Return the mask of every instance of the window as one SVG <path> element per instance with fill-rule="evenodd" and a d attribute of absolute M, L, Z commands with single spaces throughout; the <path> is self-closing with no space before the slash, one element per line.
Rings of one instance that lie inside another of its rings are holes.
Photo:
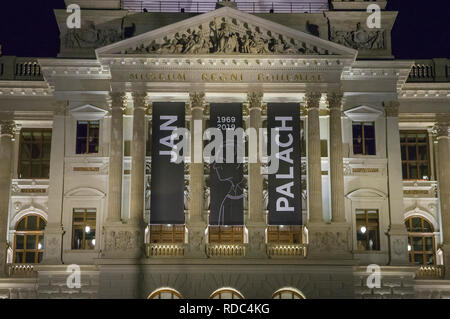
<path fill-rule="evenodd" d="M 44 247 L 44 230 L 47 222 L 39 215 L 26 215 L 17 222 L 14 243 L 14 263 L 40 263 L 43 257 Z"/>
<path fill-rule="evenodd" d="M 363 155 L 376 155 L 375 138 L 375 122 L 353 122 L 352 128 L 353 134 L 353 154 L 358 155 L 358 154 Z"/>
<path fill-rule="evenodd" d="M 296 289 L 292 288 L 283 288 L 281 289 L 280 289 L 273 294 L 272 299 L 305 299 L 305 298 L 301 292 Z"/>
<path fill-rule="evenodd" d="M 435 253 L 434 249 L 435 245 L 434 240 L 433 228 L 432 224 L 422 217 L 418 216 L 413 216 L 406 219 L 405 223 L 407 230 L 409 234 L 409 243 L 408 247 L 409 255 L 409 259 L 412 264 L 419 265 L 435 265 Z"/>
<path fill-rule="evenodd" d="M 368 251 L 380 249 L 379 238 L 379 218 L 377 210 L 369 209 L 357 209 L 356 212 L 356 220 L 357 242 L 358 250 L 364 250 Z"/>
<path fill-rule="evenodd" d="M 76 154 L 81 154 L 98 153 L 99 139 L 99 120 L 91 121 L 82 121 L 77 121 L 76 147 Z"/>
<path fill-rule="evenodd" d="M 148 299 L 182 299 L 182 298 L 181 294 L 177 291 L 173 289 L 169 288 L 160 288 L 151 293 Z"/>
<path fill-rule="evenodd" d="M 28 178 L 49 178 L 49 177 L 51 143 L 52 129 L 21 129 L 20 140 L 18 174 L 19 178 L 27 179 Z"/>
<path fill-rule="evenodd" d="M 410 179 L 429 180 L 429 153 L 428 136 L 427 131 L 401 131 L 400 134 L 402 169 L 403 179 Z"/>
<path fill-rule="evenodd" d="M 72 243 L 72 249 L 83 249 L 90 250 L 95 248 L 95 242 L 96 220 L 96 209 L 87 209 L 83 208 L 81 209 L 77 208 L 73 210 Z"/>
<path fill-rule="evenodd" d="M 236 290 L 232 288 L 223 288 L 216 290 L 212 295 L 211 293 L 210 299 L 244 299 L 243 295 L 239 292 Z"/>

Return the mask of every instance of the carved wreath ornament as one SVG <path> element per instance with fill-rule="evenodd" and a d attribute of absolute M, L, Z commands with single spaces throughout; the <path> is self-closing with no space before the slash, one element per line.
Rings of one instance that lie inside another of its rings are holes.
<path fill-rule="evenodd" d="M 169 36 L 165 36 L 161 39 L 151 41 L 151 43 L 138 45 L 137 47 L 127 49 L 121 53 L 130 54 L 141 54 L 145 53 L 164 54 L 206 54 L 210 53 L 221 54 L 241 53 L 256 54 L 331 54 L 331 52 L 292 38 L 263 29 L 257 26 L 251 26 L 246 22 L 240 22 L 233 18 L 224 17 L 220 18 L 215 17 L 211 22 L 202 24 L 196 27 L 190 28 L 183 32 L 179 31 Z"/>

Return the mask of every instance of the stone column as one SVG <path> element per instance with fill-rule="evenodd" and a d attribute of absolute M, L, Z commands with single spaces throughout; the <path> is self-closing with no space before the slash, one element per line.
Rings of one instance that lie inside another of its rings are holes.
<path fill-rule="evenodd" d="M 44 233 L 44 254 L 42 264 L 62 264 L 62 243 L 63 229 L 62 218 L 64 191 L 64 169 L 65 147 L 65 120 L 66 106 L 60 106 L 54 113 L 53 118 L 52 135 L 50 161 L 49 183 L 48 206 L 48 218 L 46 227 Z"/>
<path fill-rule="evenodd" d="M 434 128 L 434 131 L 436 135 L 437 143 L 437 171 L 439 190 L 440 208 L 442 228 L 443 246 L 445 273 L 446 280 L 450 278 L 450 180 L 449 176 L 450 168 L 450 147 L 449 134 L 448 132 L 450 124 L 450 116 L 440 116 Z"/>
<path fill-rule="evenodd" d="M 206 257 L 206 251 L 205 247 L 206 243 L 205 230 L 207 226 L 203 216 L 204 206 L 204 173 L 203 150 L 203 136 L 204 126 L 203 115 L 205 108 L 205 94 L 202 92 L 192 92 L 190 95 L 190 101 L 187 109 L 186 116 L 190 113 L 191 117 L 190 127 L 191 137 L 190 154 L 191 160 L 189 166 L 189 194 L 190 198 L 189 207 L 189 218 L 187 222 L 188 234 L 188 240 L 187 255 L 190 257 Z"/>
<path fill-rule="evenodd" d="M 110 136 L 110 141 L 109 176 L 108 199 L 108 205 L 106 222 L 109 224 L 112 223 L 121 223 L 122 191 L 123 159 L 123 123 L 124 99 L 125 97 L 123 93 L 111 93 L 112 103 L 111 107 Z"/>
<path fill-rule="evenodd" d="M 408 236 L 404 221 L 403 192 L 403 183 L 401 159 L 400 137 L 398 120 L 399 102 L 395 101 L 384 102 L 386 117 L 386 146 L 388 162 L 388 178 L 389 200 L 390 222 L 389 230 L 390 250 L 390 263 L 393 265 L 409 264 L 407 245 L 408 245 Z"/>
<path fill-rule="evenodd" d="M 146 100 L 146 93 L 142 92 L 132 93 L 133 103 L 133 131 L 131 149 L 131 171 L 130 212 L 130 218 L 124 221 L 121 227 L 117 222 L 115 227 L 105 227 L 106 234 L 105 239 L 104 257 L 109 258 L 138 258 L 143 256 L 145 227 L 144 220 L 145 170 L 145 154 L 146 134 L 145 127 L 147 103 Z M 117 219 L 118 214 L 116 210 L 115 217 Z M 120 101 L 118 107 L 120 110 Z"/>
<path fill-rule="evenodd" d="M 6 267 L 7 255 L 7 237 L 9 214 L 11 181 L 12 171 L 12 160 L 13 142 L 15 126 L 14 121 L 6 120 L 2 120 L 0 123 L 0 277 L 6 276 L 7 271 Z"/>
<path fill-rule="evenodd" d="M 247 98 L 247 102 L 249 117 L 249 128 L 255 131 L 257 139 L 249 139 L 249 143 L 256 143 L 256 145 L 248 145 L 249 149 L 248 155 L 249 159 L 248 168 L 248 183 L 249 205 L 249 218 L 246 226 L 248 230 L 249 244 L 248 257 L 266 257 L 265 246 L 265 229 L 266 227 L 265 212 L 263 205 L 263 177 L 261 173 L 260 149 L 259 131 L 262 126 L 262 120 L 261 116 L 263 104 L 262 106 L 263 92 L 249 92 Z"/>
<path fill-rule="evenodd" d="M 320 128 L 319 117 L 319 104 L 321 96 L 321 93 L 317 92 L 308 92 L 305 97 L 306 99 L 306 105 L 308 121 L 307 125 L 308 139 L 307 147 L 308 153 L 307 152 L 308 164 L 308 199 L 309 223 L 323 223 L 322 202 L 322 185 L 321 162 Z"/>
<path fill-rule="evenodd" d="M 328 104 L 330 115 L 330 142 L 329 169 L 330 173 L 331 195 L 332 222 L 345 223 L 346 220 L 345 215 L 344 192 L 343 158 L 342 143 L 342 131 L 341 114 L 342 94 L 338 93 L 329 93 L 327 96 Z"/>

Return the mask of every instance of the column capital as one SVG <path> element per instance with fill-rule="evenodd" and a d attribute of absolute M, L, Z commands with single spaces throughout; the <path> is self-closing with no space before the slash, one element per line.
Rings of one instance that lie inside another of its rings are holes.
<path fill-rule="evenodd" d="M 306 110 L 309 111 L 315 109 L 319 110 L 321 96 L 322 96 L 321 92 L 315 91 L 309 91 L 305 93 Z"/>
<path fill-rule="evenodd" d="M 435 135 L 437 139 L 444 138 L 449 138 L 449 134 L 448 133 L 450 125 L 450 118 L 448 118 L 444 117 L 443 119 L 437 121 L 433 127 L 432 130 L 433 134 Z"/>
<path fill-rule="evenodd" d="M 399 107 L 400 103 L 397 101 L 387 101 L 382 103 L 387 117 L 398 117 L 399 111 Z"/>
<path fill-rule="evenodd" d="M 263 92 L 259 91 L 255 91 L 251 92 L 248 92 L 247 97 L 247 101 L 248 109 L 251 110 L 254 108 L 256 108 L 262 110 L 262 108 Z"/>
<path fill-rule="evenodd" d="M 136 109 L 138 108 L 145 109 L 149 106 L 149 103 L 147 99 L 147 92 L 132 92 L 131 94 L 133 101 L 133 108 Z"/>
<path fill-rule="evenodd" d="M 191 109 L 198 108 L 204 109 L 206 103 L 205 98 L 205 93 L 203 92 L 190 92 L 189 94 L 190 104 L 189 102 L 190 106 Z"/>
<path fill-rule="evenodd" d="M 120 108 L 124 111 L 126 107 L 127 97 L 125 92 L 110 92 L 108 101 L 110 103 L 110 107 L 111 109 L 116 108 Z"/>
<path fill-rule="evenodd" d="M 14 138 L 16 127 L 15 122 L 11 120 L 1 120 L 0 123 L 0 135 L 2 136 L 4 135 L 9 136 L 12 138 Z"/>
<path fill-rule="evenodd" d="M 330 110 L 334 109 L 341 110 L 342 106 L 343 93 L 341 92 L 329 92 L 328 91 L 326 100 L 327 98 L 328 107 Z"/>

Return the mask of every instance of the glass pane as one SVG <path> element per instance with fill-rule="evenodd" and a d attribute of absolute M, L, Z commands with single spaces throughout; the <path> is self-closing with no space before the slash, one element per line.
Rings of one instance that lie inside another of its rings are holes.
<path fill-rule="evenodd" d="M 365 142 L 365 148 L 366 146 L 365 154 L 368 155 L 376 155 L 376 150 L 375 139 L 366 139 Z"/>
<path fill-rule="evenodd" d="M 87 142 L 85 138 L 77 138 L 76 147 L 76 154 L 85 154 L 86 152 Z"/>
<path fill-rule="evenodd" d="M 51 141 L 51 138 L 52 134 L 51 130 L 47 130 L 43 132 L 43 139 L 46 141 Z"/>
<path fill-rule="evenodd" d="M 26 249 L 36 249 L 36 236 L 34 235 L 27 235 L 26 238 Z"/>
<path fill-rule="evenodd" d="M 42 139 L 42 135 L 40 131 L 33 131 L 32 134 L 32 141 L 36 142 L 40 142 Z"/>
<path fill-rule="evenodd" d="M 29 160 L 31 157 L 31 144 L 27 144 L 23 143 L 21 146 L 21 159 L 24 160 Z"/>
<path fill-rule="evenodd" d="M 38 177 L 45 178 L 49 178 L 49 172 L 50 166 L 49 162 L 45 162 L 44 164 L 43 162 L 41 168 L 42 172 L 41 170 L 41 175 Z"/>
<path fill-rule="evenodd" d="M 87 121 L 78 121 L 77 124 L 77 139 L 83 137 L 87 137 L 87 128 L 88 126 Z"/>
<path fill-rule="evenodd" d="M 35 259 L 36 253 L 34 252 L 26 252 L 25 257 L 25 263 L 35 263 Z"/>
<path fill-rule="evenodd" d="M 22 136 L 24 141 L 31 141 L 31 133 L 30 131 L 22 130 Z"/>
<path fill-rule="evenodd" d="M 416 143 L 416 134 L 414 133 L 409 133 L 408 135 L 407 142 L 410 143 Z"/>
<path fill-rule="evenodd" d="M 22 218 L 18 224 L 16 228 L 16 230 L 20 231 L 25 230 L 26 230 L 25 225 L 25 218 Z"/>
<path fill-rule="evenodd" d="M 44 219 L 40 218 L 39 219 L 39 230 L 44 230 L 46 225 L 46 221 Z"/>
<path fill-rule="evenodd" d="M 23 263 L 23 253 L 21 252 L 16 252 L 15 257 L 15 263 Z"/>
<path fill-rule="evenodd" d="M 38 255 L 38 263 L 40 263 L 42 261 L 43 257 L 43 252 L 39 252 Z"/>
<path fill-rule="evenodd" d="M 405 225 L 408 232 L 410 232 L 410 224 L 409 219 L 405 221 Z"/>
<path fill-rule="evenodd" d="M 402 165 L 402 173 L 403 179 L 408 179 L 407 170 L 407 165 L 408 164 L 404 163 Z"/>
<path fill-rule="evenodd" d="M 368 242 L 368 246 L 369 250 L 378 250 L 378 240 L 377 231 L 375 230 L 369 230 L 368 233 L 369 240 Z"/>
<path fill-rule="evenodd" d="M 412 232 L 420 232 L 422 231 L 422 227 L 421 218 L 415 217 L 416 218 L 412 218 Z"/>
<path fill-rule="evenodd" d="M 428 251 L 433 251 L 433 238 L 431 237 L 425 237 L 425 250 Z"/>
<path fill-rule="evenodd" d="M 428 165 L 426 164 L 421 164 L 420 167 L 420 178 L 426 180 L 428 180 L 429 179 L 428 174 Z"/>
<path fill-rule="evenodd" d="M 89 140 L 89 153 L 98 153 L 98 145 L 99 143 L 98 138 L 92 138 L 92 136 Z"/>
<path fill-rule="evenodd" d="M 406 146 L 402 145 L 401 148 L 401 158 L 402 160 L 406 160 L 407 159 L 406 156 Z"/>
<path fill-rule="evenodd" d="M 41 177 L 41 170 L 40 163 L 38 162 L 32 162 L 32 170 L 31 174 L 33 178 L 37 178 Z"/>
<path fill-rule="evenodd" d="M 44 249 L 44 237 L 43 235 L 39 235 L 38 240 L 38 249 L 40 250 Z"/>
<path fill-rule="evenodd" d="M 41 153 L 42 151 L 41 146 L 42 148 L 41 144 L 32 144 L 31 158 L 34 159 L 40 159 L 41 157 Z"/>
<path fill-rule="evenodd" d="M 425 145 L 421 145 L 418 147 L 419 159 L 422 160 L 427 160 L 428 156 L 427 146 Z"/>
<path fill-rule="evenodd" d="M 24 249 L 24 236 L 22 235 L 16 235 L 16 249 Z"/>
<path fill-rule="evenodd" d="M 418 265 L 422 265 L 423 263 L 423 255 L 421 254 L 414 254 L 414 264 Z"/>
<path fill-rule="evenodd" d="M 27 230 L 37 230 L 37 223 L 38 217 L 35 215 L 31 215 L 33 216 L 28 216 Z"/>
<path fill-rule="evenodd" d="M 74 229 L 74 234 L 73 238 L 72 249 L 82 249 L 83 229 Z"/>
<path fill-rule="evenodd" d="M 412 179 L 417 179 L 418 177 L 418 173 L 417 166 L 414 164 L 410 164 L 409 167 L 409 178 Z"/>
<path fill-rule="evenodd" d="M 413 237 L 413 247 L 414 251 L 423 251 L 423 246 L 422 237 Z"/>
<path fill-rule="evenodd" d="M 47 143 L 45 144 L 43 144 L 42 154 L 42 158 L 46 160 L 50 160 L 51 144 Z"/>
<path fill-rule="evenodd" d="M 431 265 L 435 263 L 434 260 L 434 255 L 432 254 L 427 254 L 426 257 L 426 263 L 427 265 Z"/>
<path fill-rule="evenodd" d="M 221 299 L 233 299 L 232 293 L 230 292 L 225 292 L 221 293 Z"/>
<path fill-rule="evenodd" d="M 360 123 L 353 123 L 352 129 L 353 133 L 353 148 L 354 154 L 362 154 L 362 124 Z"/>
<path fill-rule="evenodd" d="M 400 133 L 400 142 L 403 143 L 406 141 L 406 133 Z"/>
<path fill-rule="evenodd" d="M 417 142 L 422 143 L 426 143 L 427 141 L 427 134 L 425 133 L 421 133 L 417 134 Z"/>
<path fill-rule="evenodd" d="M 95 229 L 93 229 L 91 228 L 89 232 L 86 232 L 85 237 L 86 243 L 85 248 L 88 249 L 95 249 Z"/>
<path fill-rule="evenodd" d="M 408 146 L 408 160 L 417 160 L 416 151 L 416 146 Z"/>
<path fill-rule="evenodd" d="M 364 123 L 364 135 L 366 139 L 375 139 L 375 127 L 374 123 Z"/>
<path fill-rule="evenodd" d="M 433 232 L 433 228 L 431 224 L 427 221 L 425 220 L 423 220 L 424 227 L 423 231 L 426 232 Z"/>

